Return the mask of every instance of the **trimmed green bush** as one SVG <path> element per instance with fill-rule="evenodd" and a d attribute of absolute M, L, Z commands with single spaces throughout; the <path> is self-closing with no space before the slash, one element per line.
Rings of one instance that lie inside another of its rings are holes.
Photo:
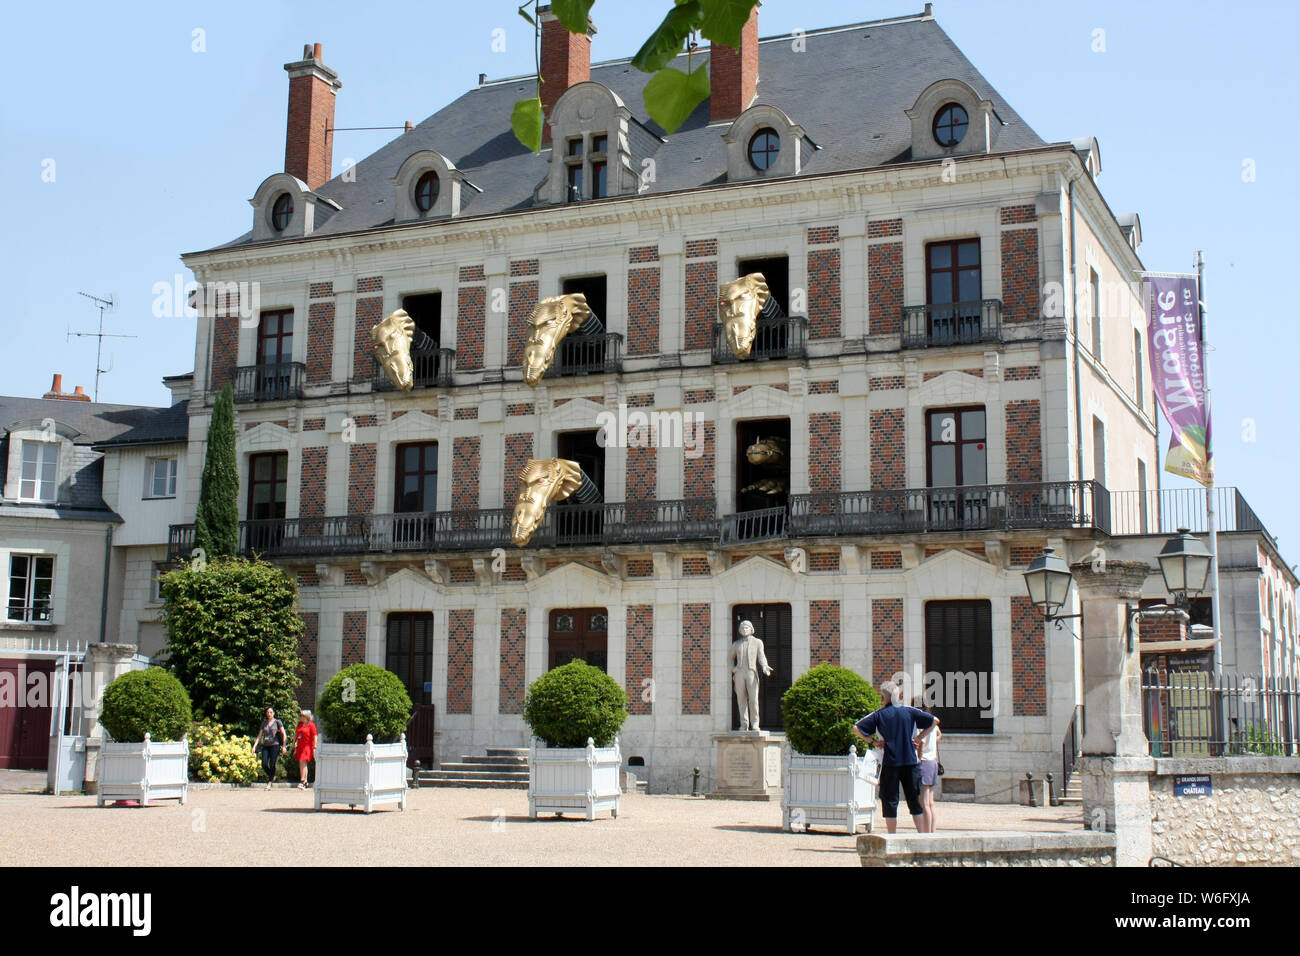
<path fill-rule="evenodd" d="M 297 644 L 306 627 L 297 609 L 296 579 L 273 565 L 241 559 L 209 561 L 206 566 L 184 566 L 163 575 L 164 619 L 168 634 L 164 663 L 186 686 L 195 707 L 204 717 L 254 735 L 268 706 L 280 714 L 297 713 L 292 708 L 299 687 L 302 665 Z"/>
<path fill-rule="evenodd" d="M 624 689 L 601 669 L 576 659 L 543 675 L 529 687 L 524 705 L 523 718 L 535 735 L 551 747 L 585 747 L 589 737 L 600 747 L 610 746 L 627 718 L 627 698 Z"/>
<path fill-rule="evenodd" d="M 844 755 L 852 744 L 860 755 L 866 753 L 866 743 L 852 733 L 852 727 L 858 720 L 883 706 L 879 694 L 867 681 L 853 671 L 826 662 L 811 669 L 795 681 L 781 698 L 787 740 L 796 752 L 807 755 Z"/>
<path fill-rule="evenodd" d="M 153 741 L 178 741 L 185 735 L 193 721 L 191 703 L 185 688 L 174 675 L 158 667 L 151 667 L 145 670 L 124 673 L 107 686 L 103 693 L 99 721 L 116 742 L 142 742 L 147 732 Z"/>
<path fill-rule="evenodd" d="M 376 744 L 395 742 L 404 731 L 413 711 L 413 705 L 403 684 L 396 674 L 374 665 L 354 664 L 335 675 L 326 685 L 317 703 L 317 715 L 328 743 L 363 744 L 368 733 Z"/>

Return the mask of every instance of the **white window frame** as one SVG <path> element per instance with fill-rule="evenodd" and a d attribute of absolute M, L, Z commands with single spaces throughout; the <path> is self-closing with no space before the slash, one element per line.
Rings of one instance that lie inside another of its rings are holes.
<path fill-rule="evenodd" d="M 52 623 L 55 605 L 54 584 L 56 575 L 55 568 L 55 555 L 43 553 L 10 552 L 8 566 L 5 570 L 8 592 L 6 606 L 5 620 L 26 623 Z M 49 594 L 45 601 L 45 617 L 35 617 L 36 607 L 33 600 L 35 582 L 42 577 L 35 574 L 37 561 L 44 558 L 50 560 L 50 572 L 48 577 L 50 584 Z M 17 558 L 28 558 L 27 572 L 23 581 L 24 597 L 18 616 L 14 616 L 14 603 L 13 583 L 15 578 L 14 563 Z"/>
<path fill-rule="evenodd" d="M 151 588 L 149 604 L 154 605 L 160 605 L 164 603 L 160 580 L 161 576 L 170 570 L 166 562 L 152 562 Z"/>
<path fill-rule="evenodd" d="M 144 499 L 160 499 L 175 498 L 178 479 L 179 468 L 177 456 L 159 456 L 146 458 Z M 156 490 L 156 481 L 155 468 L 158 462 L 169 462 L 170 466 L 166 482 L 166 493 L 160 495 Z"/>
<path fill-rule="evenodd" d="M 48 503 L 56 503 L 58 492 L 58 467 L 60 447 L 57 443 L 26 439 L 22 440 L 22 449 L 19 467 L 19 500 Z M 50 483 L 52 487 L 49 497 L 41 495 L 41 485 L 45 483 L 41 476 L 47 458 L 52 458 L 54 475 Z M 35 474 L 32 478 L 27 478 L 28 448 L 38 449 L 35 465 Z M 27 484 L 33 485 L 32 494 L 25 493 Z"/>

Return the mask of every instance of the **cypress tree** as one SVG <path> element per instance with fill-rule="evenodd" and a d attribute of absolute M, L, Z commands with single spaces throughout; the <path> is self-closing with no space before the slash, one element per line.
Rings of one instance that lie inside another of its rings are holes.
<path fill-rule="evenodd" d="M 208 560 L 222 556 L 234 556 L 238 549 L 238 498 L 239 480 L 237 462 L 232 388 L 228 383 L 216 399 L 208 431 L 205 461 L 195 522 L 194 548 L 202 548 Z"/>

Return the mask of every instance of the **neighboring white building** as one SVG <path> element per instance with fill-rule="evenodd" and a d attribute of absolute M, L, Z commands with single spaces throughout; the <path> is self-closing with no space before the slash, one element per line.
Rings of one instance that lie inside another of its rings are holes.
<path fill-rule="evenodd" d="M 712 734 L 735 726 L 726 653 L 740 618 L 754 619 L 776 672 L 764 688 L 764 726 L 780 729 L 779 693 L 812 664 L 833 660 L 878 681 L 898 671 L 969 675 L 998 701 L 943 702 L 945 794 L 1010 801 L 1024 773 L 1058 770 L 1077 702 L 1077 642 L 1045 626 L 1027 598 L 1021 571 L 1047 545 L 1079 561 L 1101 545 L 1154 558 L 1159 539 L 1115 543 L 1109 488 L 1153 492 L 1159 484 L 1156 408 L 1145 367 L 1136 216 L 1115 217 L 1100 192 L 1097 142 L 1045 143 L 971 65 L 929 14 L 807 32 L 802 53 L 785 36 L 758 41 L 755 14 L 737 51 L 706 51 L 714 94 L 676 134 L 659 136 L 640 109 L 644 77 L 622 60 L 591 66 L 589 46 L 542 16 L 548 144 L 534 156 L 510 138 L 510 105 L 535 88 L 532 76 L 483 83 L 333 180 L 327 139 L 301 132 L 331 125 L 338 78 L 316 47 L 291 64 L 287 165 L 256 188 L 250 233 L 183 259 L 212 294 L 198 324 L 187 452 L 180 460 L 169 555 L 188 555 L 206 430 L 216 392 L 235 386 L 244 546 L 294 571 L 306 625 L 307 701 L 342 666 L 361 660 L 393 668 L 438 727 L 437 758 L 527 741 L 520 706 L 529 681 L 575 655 L 599 664 L 627 688 L 632 710 L 621 744 L 656 791 L 686 791 L 696 765 L 714 779 Z M 601 506 L 558 506 L 527 549 L 509 544 L 508 516 L 524 461 L 553 455 L 578 460 L 604 493 Z M 539 388 L 523 384 L 518 358 L 532 304 L 563 291 L 584 291 L 606 331 L 566 347 Z M 789 318 L 762 327 L 754 358 L 734 362 L 715 329 L 719 283 L 762 271 Z M 388 390 L 371 357 L 369 328 L 400 307 L 437 346 L 417 357 L 414 391 Z M 150 524 L 125 536 L 121 633 L 152 642 L 144 580 L 163 555 Z M 621 409 L 682 415 L 692 441 L 659 448 L 599 444 L 600 415 Z M 745 447 L 771 435 L 789 442 L 786 466 L 765 470 L 747 463 Z M 1274 633 L 1294 635 L 1294 577 L 1269 571 L 1272 593 L 1291 587 Z M 785 483 L 771 498 L 745 490 L 765 478 Z"/>

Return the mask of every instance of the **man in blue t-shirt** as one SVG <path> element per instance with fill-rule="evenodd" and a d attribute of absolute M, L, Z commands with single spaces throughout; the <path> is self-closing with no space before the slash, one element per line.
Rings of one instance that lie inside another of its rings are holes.
<path fill-rule="evenodd" d="M 879 792 L 888 833 L 895 834 L 897 825 L 898 791 L 900 782 L 917 831 L 923 832 L 923 808 L 920 800 L 921 778 L 916 746 L 916 728 L 924 730 L 921 741 L 939 724 L 938 718 L 917 709 L 902 705 L 900 687 L 893 681 L 885 681 L 880 688 L 884 706 L 860 720 L 853 728 L 854 734 L 876 746 L 881 743 L 872 741 L 872 735 L 878 732 L 883 739 L 884 754 L 879 780 Z"/>

